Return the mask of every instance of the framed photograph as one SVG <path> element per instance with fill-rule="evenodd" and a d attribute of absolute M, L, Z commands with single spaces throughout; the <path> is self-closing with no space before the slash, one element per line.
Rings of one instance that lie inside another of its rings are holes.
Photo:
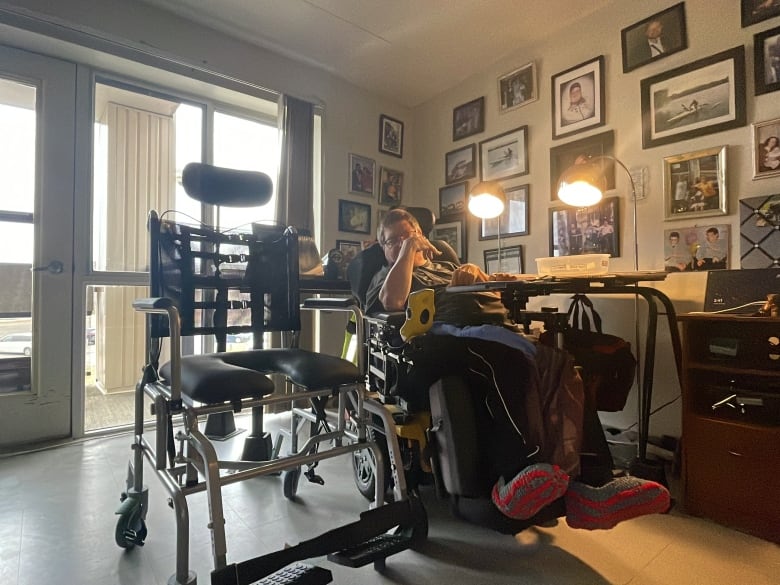
<path fill-rule="evenodd" d="M 507 199 L 507 205 L 504 211 L 499 217 L 481 220 L 479 240 L 488 240 L 507 237 L 528 235 L 529 211 L 529 184 L 504 188 Z"/>
<path fill-rule="evenodd" d="M 739 200 L 740 216 L 740 268 L 777 268 L 780 264 L 780 210 L 780 194 L 773 194 L 756 197 L 747 198 Z"/>
<path fill-rule="evenodd" d="M 668 272 L 702 271 L 728 268 L 728 261 L 730 245 L 730 228 L 728 224 L 709 225 L 705 224 L 700 226 L 664 230 L 664 247 L 665 269 Z"/>
<path fill-rule="evenodd" d="M 687 38 L 684 3 L 680 3 L 667 9 L 657 13 L 622 30 L 621 36 L 623 63 L 623 72 L 626 73 L 650 62 L 658 60 L 687 48 Z"/>
<path fill-rule="evenodd" d="M 402 158 L 403 152 L 404 126 L 403 122 L 382 114 L 379 121 L 379 151 L 383 153 Z"/>
<path fill-rule="evenodd" d="M 780 90 L 780 26 L 754 35 L 754 52 L 755 94 L 759 95 Z"/>
<path fill-rule="evenodd" d="M 350 173 L 349 192 L 352 193 L 373 196 L 374 192 L 375 172 L 376 164 L 374 160 L 369 158 L 350 153 L 349 156 L 349 165 Z"/>
<path fill-rule="evenodd" d="M 445 183 L 449 184 L 476 176 L 476 144 L 472 144 L 449 152 L 445 156 Z"/>
<path fill-rule="evenodd" d="M 614 157 L 614 131 L 610 130 L 602 133 L 554 147 L 550 149 L 550 201 L 558 201 L 557 189 L 560 176 L 567 168 L 576 163 L 585 163 L 589 158 L 606 155 Z M 614 162 L 609 160 L 602 161 L 607 181 L 607 190 L 615 189 L 615 175 Z"/>
<path fill-rule="evenodd" d="M 772 120 L 752 124 L 753 134 L 753 168 L 754 174 L 753 179 L 760 179 L 780 175 L 780 118 Z"/>
<path fill-rule="evenodd" d="M 722 146 L 664 158 L 663 178 L 664 184 L 664 220 L 681 219 L 727 214 L 726 163 L 726 146 Z"/>
<path fill-rule="evenodd" d="M 485 128 L 485 112 L 484 108 L 485 100 L 484 96 L 466 103 L 453 109 L 453 141 L 455 141 L 483 132 Z"/>
<path fill-rule="evenodd" d="M 348 264 L 362 249 L 362 245 L 360 241 L 342 240 L 336 240 L 336 249 L 342 252 L 345 264 Z"/>
<path fill-rule="evenodd" d="M 563 207 L 550 209 L 550 256 L 556 257 L 582 254 L 603 253 L 608 254 L 612 257 L 620 257 L 619 222 L 619 197 L 614 197 L 605 198 L 595 206 L 584 208 Z"/>
<path fill-rule="evenodd" d="M 741 25 L 743 28 L 749 26 L 776 16 L 780 15 L 780 1 L 776 0 L 741 0 Z"/>
<path fill-rule="evenodd" d="M 371 206 L 367 204 L 355 202 L 348 200 L 338 199 L 339 206 L 338 227 L 339 231 L 366 234 L 371 233 Z"/>
<path fill-rule="evenodd" d="M 462 182 L 439 188 L 439 217 L 442 218 L 452 215 L 465 213 L 467 205 L 467 201 L 468 181 Z"/>
<path fill-rule="evenodd" d="M 404 176 L 403 172 L 384 167 L 380 167 L 379 186 L 379 204 L 391 206 L 401 204 L 402 200 L 403 184 L 403 180 Z"/>
<path fill-rule="evenodd" d="M 605 124 L 604 80 L 604 56 L 602 55 L 592 60 L 588 61 L 557 74 L 552 77 L 552 135 L 553 139 L 583 131 L 590 128 L 601 126 Z"/>
<path fill-rule="evenodd" d="M 499 249 L 489 249 L 483 251 L 485 271 L 488 274 L 502 273 L 515 274 L 524 274 L 523 253 L 523 248 L 519 245 L 515 245 Z"/>
<path fill-rule="evenodd" d="M 442 240 L 448 243 L 455 251 L 461 262 L 466 262 L 466 232 L 465 215 L 459 215 L 461 216 L 448 218 L 448 221 L 435 223 L 430 234 L 430 239 L 437 240 Z"/>
<path fill-rule="evenodd" d="M 505 113 L 537 100 L 536 66 L 534 62 L 530 62 L 498 78 L 499 113 Z"/>
<path fill-rule="evenodd" d="M 528 141 L 528 126 L 526 125 L 512 130 L 480 142 L 480 176 L 483 181 L 503 180 L 512 177 L 529 174 L 527 145 Z"/>
<path fill-rule="evenodd" d="M 642 137 L 643 149 L 746 125 L 745 90 L 745 46 L 739 46 L 641 81 L 642 121 Z"/>

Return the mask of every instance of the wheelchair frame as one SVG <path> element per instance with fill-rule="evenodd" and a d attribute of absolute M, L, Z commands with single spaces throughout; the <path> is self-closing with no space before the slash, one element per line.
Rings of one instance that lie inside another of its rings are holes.
<path fill-rule="evenodd" d="M 135 390 L 135 418 L 131 460 L 128 464 L 126 489 L 121 495 L 115 539 L 120 548 L 130 548 L 143 544 L 147 531 L 145 522 L 148 509 L 148 489 L 144 482 L 143 461 L 148 461 L 166 490 L 176 518 L 176 571 L 169 581 L 170 585 L 194 585 L 198 578 L 189 567 L 189 513 L 187 497 L 204 490 L 207 495 L 213 561 L 212 584 L 241 585 L 255 581 L 300 560 L 327 554 L 332 561 L 354 567 L 373 562 L 377 568 L 382 568 L 386 557 L 417 544 L 428 536 L 424 507 L 406 496 L 403 477 L 396 475 L 396 502 L 384 505 L 384 454 L 375 442 L 366 439 L 366 421 L 370 412 L 391 427 L 383 406 L 367 396 L 362 382 L 334 387 L 308 389 L 296 384 L 287 376 L 293 392 L 285 395 L 266 395 L 216 403 L 197 403 L 182 390 L 182 314 L 174 299 L 161 296 L 134 301 L 133 308 L 147 315 L 147 363 Z M 288 499 L 295 495 L 301 466 L 362 450 L 370 450 L 378 463 L 374 507 L 362 514 L 360 520 L 295 546 L 240 563 L 228 563 L 221 487 L 237 482 L 285 471 L 284 490 Z M 200 416 L 223 412 L 238 412 L 249 407 L 253 413 L 253 431 L 262 430 L 262 419 L 256 423 L 263 406 L 289 403 L 291 410 L 291 455 L 280 456 L 281 440 L 277 443 L 267 461 L 221 460 L 213 444 L 200 429 Z M 362 312 L 350 299 L 324 300 L 319 308 L 352 312 L 358 324 L 358 336 L 362 335 Z M 162 336 L 170 337 L 170 383 L 165 383 L 158 374 Z M 324 403 L 333 396 L 339 397 L 335 428 L 321 425 Z M 156 236 L 161 221 L 155 212 L 150 212 L 150 230 L 152 237 L 152 274 L 161 268 L 155 259 Z M 150 398 L 154 420 L 151 440 L 145 432 L 144 397 Z M 302 421 L 319 425 L 303 445 L 298 446 L 298 434 Z M 247 327 L 214 326 L 211 332 L 224 337 L 229 332 L 247 331 Z M 311 411 L 299 405 L 306 399 L 314 406 Z M 160 334 L 161 316 L 167 324 L 165 334 Z M 152 294 L 162 292 L 153 279 Z M 392 447 L 389 452 L 391 461 L 399 455 Z M 334 444 L 326 450 L 319 449 L 329 442 Z M 344 415 L 351 412 L 350 422 Z"/>

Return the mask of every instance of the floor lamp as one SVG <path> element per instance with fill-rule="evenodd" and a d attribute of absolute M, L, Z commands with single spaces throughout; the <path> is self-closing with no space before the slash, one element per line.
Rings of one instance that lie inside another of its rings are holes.
<path fill-rule="evenodd" d="M 633 263 L 635 272 L 639 270 L 638 251 L 636 187 L 632 174 L 622 161 L 611 156 L 603 155 L 590 158 L 583 163 L 572 165 L 562 173 L 558 182 L 558 197 L 565 204 L 576 207 L 588 207 L 596 204 L 602 199 L 607 186 L 606 163 L 613 162 L 625 171 L 628 176 L 631 187 L 631 193 L 633 217 Z M 649 430 L 644 423 L 643 413 L 651 406 L 645 402 L 650 399 L 643 389 L 639 358 L 637 361 L 637 386 L 639 394 L 638 409 L 638 423 L 639 445 L 645 445 Z M 630 471 L 633 475 L 650 479 L 664 478 L 663 466 L 659 469 L 655 462 L 646 460 L 645 453 L 638 452 L 636 460 L 631 464 Z M 641 352 L 639 341 L 639 325 L 636 317 L 638 298 L 635 296 L 635 343 L 638 358 Z"/>
<path fill-rule="evenodd" d="M 504 210 L 506 206 L 506 196 L 504 190 L 498 182 L 492 181 L 485 181 L 477 184 L 470 192 L 468 198 L 468 210 L 475 216 L 483 220 L 486 219 L 498 218 Z M 501 264 L 500 218 L 497 222 L 498 254 L 498 260 L 499 272 Z"/>

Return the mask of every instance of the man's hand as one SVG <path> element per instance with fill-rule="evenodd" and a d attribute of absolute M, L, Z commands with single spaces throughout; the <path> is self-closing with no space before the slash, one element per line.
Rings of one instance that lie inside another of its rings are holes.
<path fill-rule="evenodd" d="M 434 247 L 426 237 L 421 234 L 414 234 L 404 240 L 402 244 L 401 250 L 399 255 L 410 254 L 414 254 L 418 251 L 420 251 L 426 259 L 431 260 L 436 256 L 440 255 L 442 253 Z"/>

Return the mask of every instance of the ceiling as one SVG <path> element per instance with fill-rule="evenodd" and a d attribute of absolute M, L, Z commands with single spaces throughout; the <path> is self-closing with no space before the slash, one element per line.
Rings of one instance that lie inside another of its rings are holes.
<path fill-rule="evenodd" d="M 185 18 L 280 54 L 327 71 L 371 92 L 408 107 L 414 107 L 449 89 L 504 57 L 550 36 L 577 20 L 616 0 L 140 0 Z"/>

